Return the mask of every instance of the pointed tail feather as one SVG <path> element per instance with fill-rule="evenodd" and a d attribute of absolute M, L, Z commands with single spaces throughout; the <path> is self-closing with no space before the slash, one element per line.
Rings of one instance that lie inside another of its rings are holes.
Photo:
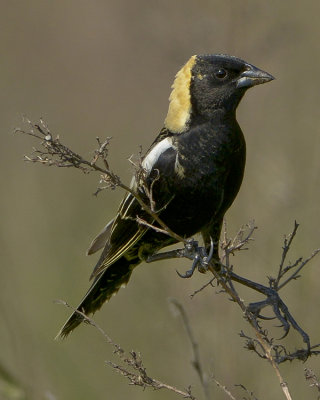
<path fill-rule="evenodd" d="M 133 264 L 132 261 L 128 261 L 123 256 L 101 274 L 102 275 L 97 276 L 92 285 L 78 307 L 77 310 L 87 315 L 89 315 L 100 309 L 102 305 L 112 297 L 112 295 L 116 294 L 121 287 L 122 286 L 126 285 L 130 278 L 133 269 L 138 263 Z M 84 319 L 81 315 L 76 312 L 74 312 L 63 326 L 56 337 L 56 339 L 60 338 L 64 338 L 68 336 Z"/>

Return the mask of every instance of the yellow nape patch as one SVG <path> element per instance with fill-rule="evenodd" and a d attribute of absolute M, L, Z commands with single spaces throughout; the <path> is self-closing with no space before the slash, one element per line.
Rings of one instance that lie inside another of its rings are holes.
<path fill-rule="evenodd" d="M 174 133 L 179 133 L 183 132 L 186 128 L 190 117 L 191 109 L 191 98 L 190 94 L 191 72 L 193 66 L 196 61 L 196 57 L 194 54 L 188 61 L 181 69 L 176 75 L 174 82 L 172 86 L 172 91 L 169 98 L 169 107 L 167 116 L 165 120 L 165 127 L 169 130 Z"/>

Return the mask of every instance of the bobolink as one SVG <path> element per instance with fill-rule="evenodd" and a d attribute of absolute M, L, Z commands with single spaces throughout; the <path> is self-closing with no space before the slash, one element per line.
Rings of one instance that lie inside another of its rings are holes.
<path fill-rule="evenodd" d="M 238 58 L 226 55 L 196 55 L 191 57 L 177 74 L 173 83 L 168 112 L 163 128 L 142 160 L 142 165 L 145 175 L 144 184 L 133 178 L 132 186 L 141 196 L 145 195 L 146 185 L 152 188 L 152 197 L 160 218 L 171 230 L 184 238 L 188 238 L 200 232 L 207 249 L 213 240 L 214 245 L 214 258 L 218 259 L 218 243 L 224 214 L 231 205 L 239 190 L 244 173 L 246 152 L 243 134 L 236 120 L 236 108 L 248 88 L 273 80 L 271 75 Z M 104 247 L 100 258 L 93 272 L 94 281 L 77 309 L 87 314 L 95 313 L 122 285 L 127 283 L 134 268 L 164 247 L 176 243 L 176 239 L 137 222 L 137 216 L 156 225 L 151 216 L 143 210 L 134 196 L 128 194 L 122 202 L 116 216 L 104 229 L 91 244 L 87 254 L 91 254 Z M 58 334 L 64 338 L 82 321 L 82 317 L 74 312 Z"/>

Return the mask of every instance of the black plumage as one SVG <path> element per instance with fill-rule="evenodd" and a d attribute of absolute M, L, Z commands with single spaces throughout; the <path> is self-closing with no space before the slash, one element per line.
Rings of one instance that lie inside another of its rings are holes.
<path fill-rule="evenodd" d="M 172 89 L 168 113 L 163 128 L 142 161 L 142 165 L 146 173 L 148 187 L 153 182 L 152 188 L 153 198 L 160 217 L 174 232 L 186 238 L 201 232 L 206 247 L 209 248 L 211 237 L 214 243 L 214 258 L 218 259 L 218 245 L 223 217 L 238 193 L 244 174 L 246 150 L 243 134 L 236 120 L 236 109 L 246 90 L 255 85 L 270 81 L 274 78 L 269 74 L 240 59 L 225 55 L 192 56 L 184 67 L 177 73 Z M 93 313 L 128 281 L 134 268 L 162 248 L 176 242 L 172 237 L 163 234 L 136 222 L 137 215 L 150 223 L 154 222 L 151 216 L 142 210 L 136 199 L 129 193 L 121 204 L 117 215 L 94 241 L 89 250 L 89 255 L 104 246 L 102 254 L 93 272 L 94 282 L 77 309 L 87 314 Z M 83 320 L 79 314 L 74 312 L 58 334 L 64 338 Z M 140 182 L 133 181 L 133 186 L 143 197 L 144 189 Z"/>

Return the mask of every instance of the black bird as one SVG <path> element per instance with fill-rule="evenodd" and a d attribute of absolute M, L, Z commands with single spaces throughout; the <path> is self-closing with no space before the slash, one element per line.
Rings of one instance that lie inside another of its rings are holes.
<path fill-rule="evenodd" d="M 146 177 L 143 184 L 137 178 L 133 178 L 132 187 L 146 200 L 146 186 L 152 186 L 152 195 L 159 218 L 173 231 L 186 239 L 200 232 L 206 248 L 210 248 L 210 241 L 214 242 L 214 258 L 218 259 L 218 243 L 224 214 L 234 201 L 242 182 L 245 165 L 246 150 L 244 137 L 236 119 L 236 108 L 248 88 L 273 80 L 271 75 L 236 57 L 225 55 L 196 55 L 191 57 L 176 75 L 169 100 L 169 109 L 162 129 L 143 159 L 142 166 Z M 97 310 L 128 281 L 134 268 L 164 247 L 176 243 L 175 239 L 137 222 L 137 216 L 156 225 L 151 216 L 143 210 L 134 196 L 128 194 L 122 202 L 116 216 L 104 229 L 91 244 L 88 255 L 104 247 L 102 254 L 93 272 L 94 281 L 77 309 L 89 315 Z M 65 337 L 84 320 L 80 315 L 74 312 L 62 328 L 57 336 Z"/>

